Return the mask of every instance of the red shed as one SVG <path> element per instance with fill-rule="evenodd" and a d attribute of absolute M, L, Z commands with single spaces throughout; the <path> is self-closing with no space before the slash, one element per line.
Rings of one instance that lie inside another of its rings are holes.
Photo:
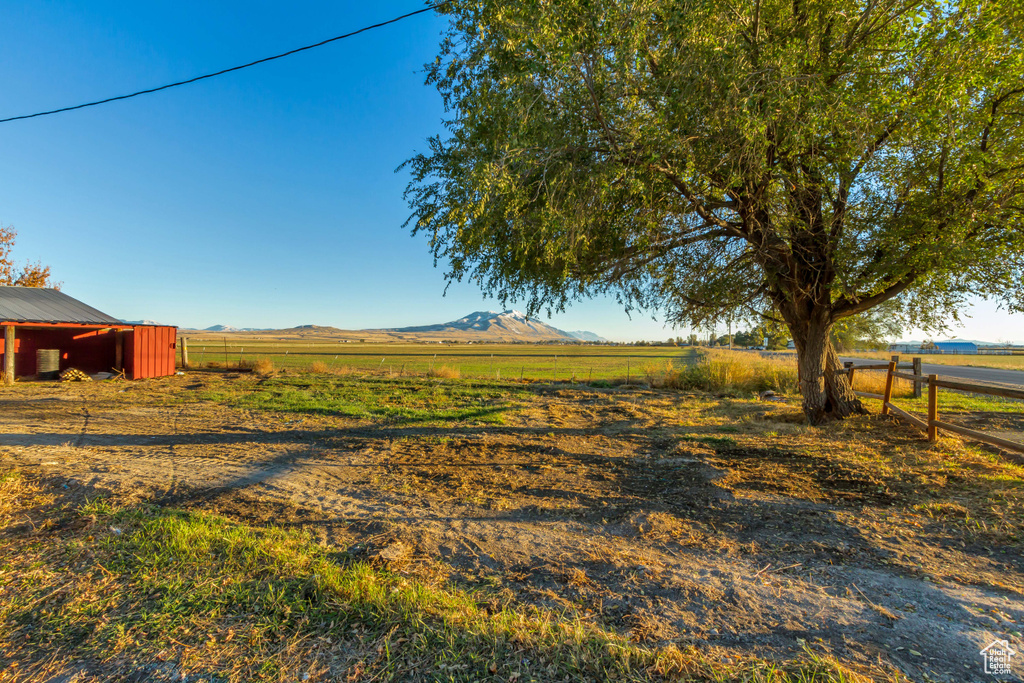
<path fill-rule="evenodd" d="M 135 379 L 173 375 L 175 368 L 176 327 L 168 326 L 127 324 L 54 289 L 0 286 L 0 323 L 5 333 L 0 349 L 4 356 L 4 373 L 8 383 L 16 376 L 34 376 L 38 374 L 37 359 L 39 350 L 49 350 L 48 358 L 56 356 L 60 371 L 73 367 L 88 373 L 123 370 L 128 378 Z M 6 353 L 12 343 L 13 354 Z"/>

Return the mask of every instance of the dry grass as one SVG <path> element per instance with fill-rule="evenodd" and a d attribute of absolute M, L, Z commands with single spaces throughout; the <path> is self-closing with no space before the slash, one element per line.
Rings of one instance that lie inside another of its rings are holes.
<path fill-rule="evenodd" d="M 443 365 L 431 368 L 426 375 L 429 377 L 451 379 L 457 379 L 461 377 L 461 372 L 459 368 L 446 365 Z"/>
<path fill-rule="evenodd" d="M 275 371 L 275 367 L 272 361 L 266 358 L 261 358 L 253 363 L 253 372 L 259 375 L 272 375 Z"/>
<path fill-rule="evenodd" d="M 795 362 L 742 351 L 710 350 L 701 354 L 697 361 L 683 368 L 663 369 L 659 375 L 655 368 L 644 368 L 649 375 L 649 383 L 653 386 L 674 389 L 698 390 L 719 393 L 758 393 L 769 390 L 781 393 L 794 393 L 797 388 L 797 372 Z"/>
<path fill-rule="evenodd" d="M 407 546 L 372 544 L 366 555 L 342 550 L 382 534 L 378 526 L 357 527 L 324 551 L 274 524 L 294 525 L 269 506 L 265 525 L 228 524 L 214 517 L 145 506 L 31 509 L 24 495 L 0 481 L 0 525 L 21 529 L 0 540 L 0 574 L 8 589 L 0 588 L 0 653 L 21 664 L 18 680 L 55 680 L 83 657 L 130 677 L 135 662 L 169 661 L 191 680 L 333 680 L 510 680 L 529 659 L 520 681 L 685 679 L 685 673 L 719 681 L 861 680 L 804 662 L 788 676 L 741 658 L 741 648 L 659 649 L 679 615 L 660 592 L 645 596 L 682 548 L 758 571 L 757 580 L 782 592 L 827 560 L 945 582 L 1021 589 L 1020 573 L 1005 560 L 1021 549 L 1021 470 L 952 437 L 930 445 L 919 433 L 867 415 L 815 430 L 801 423 L 797 397 L 778 404 L 665 391 L 549 389 L 492 385 L 484 395 L 479 382 L 386 381 L 378 375 L 344 383 L 329 375 L 258 380 L 252 375 L 207 374 L 205 402 L 221 402 L 228 394 L 280 396 L 283 382 L 337 392 L 336 416 L 275 433 L 272 449 L 291 443 L 308 449 L 310 433 L 330 434 L 311 444 L 318 449 L 388 451 L 400 440 L 401 464 L 369 479 L 356 467 L 342 485 L 403 515 L 430 502 L 429 517 L 501 514 L 501 528 L 493 535 L 467 535 L 466 561 L 485 552 L 500 565 L 492 572 L 472 569 L 466 593 L 430 582 L 434 565 L 406 576 Z M 550 546 L 535 551 L 562 573 L 518 576 L 511 524 L 533 525 L 539 511 L 560 524 L 593 524 L 593 550 L 574 534 L 548 536 Z M 405 418 L 436 410 L 439 396 L 457 397 L 468 429 L 425 429 L 423 419 L 396 422 L 393 401 L 410 401 Z M 793 638 L 773 612 L 775 603 L 758 598 L 757 622 L 727 623 L 758 638 Z M 95 424 L 105 425 L 103 395 L 119 410 L 125 401 L 151 400 L 101 386 L 71 389 L 88 393 Z M 432 520 L 386 527 L 397 541 L 427 553 Z M 476 433 L 479 405 L 514 401 L 505 426 Z M 694 577 L 672 589 L 680 609 L 716 598 Z M 176 448 L 176 459 L 211 451 L 209 422 L 192 422 L 198 443 Z M 880 637 L 851 630 L 825 642 L 874 652 Z M 726 492 L 740 502 L 728 507 L 693 505 L 710 492 Z M 359 419 L 385 429 L 344 430 L 357 403 L 363 406 Z M 901 612 L 869 591 L 868 607 L 881 615 Z M 593 607 L 625 598 L 635 609 L 606 614 Z M 152 386 L 152 392 L 183 393 L 184 378 Z M 280 399 L 262 404 L 268 425 L 276 425 Z M 772 526 L 751 541 L 750 518 Z M 729 666 L 701 662 L 720 653 L 731 657 Z M 51 487 L 57 496 L 69 496 L 63 475 Z M 28 422 L 37 419 L 33 402 L 17 413 Z M 699 628 L 722 625 L 700 614 Z M 321 518 L 312 513 L 307 528 L 319 530 Z M 629 578 L 639 563 L 651 574 Z M 122 461 L 138 462 L 137 446 Z M 714 470 L 714 481 L 693 475 Z M 751 516 L 735 518 L 742 503 Z M 138 434 L 159 433 L 140 425 Z"/>
<path fill-rule="evenodd" d="M 35 682 L 78 679 L 83 671 L 89 680 L 209 680 L 226 681 L 345 680 L 555 681 L 572 680 L 666 681 L 688 679 L 723 681 L 861 683 L 870 679 L 851 671 L 833 657 L 810 650 L 780 663 L 740 655 L 723 663 L 716 653 L 672 645 L 653 647 L 638 644 L 574 613 L 491 605 L 484 596 L 449 586 L 430 585 L 411 577 L 342 558 L 315 543 L 309 534 L 276 528 L 253 528 L 215 515 L 101 498 L 76 505 L 15 474 L 0 476 L 0 490 L 15 500 L 0 516 L 0 527 L 12 530 L 0 539 L 6 591 L 0 604 L 0 680 Z M 638 615 L 634 633 L 659 626 Z M 576 569 L 571 577 L 579 586 L 591 585 L 585 573 Z"/>
<path fill-rule="evenodd" d="M 317 361 L 312 363 L 309 369 L 311 373 L 319 374 L 323 374 L 329 372 L 329 367 L 326 362 Z"/>
<path fill-rule="evenodd" d="M 857 370 L 854 374 L 854 389 L 858 391 L 876 394 L 884 394 L 886 378 L 886 371 Z M 913 395 L 913 383 L 903 379 L 894 379 L 892 397 L 909 397 Z"/>
<path fill-rule="evenodd" d="M 641 368 L 648 384 L 654 387 L 703 391 L 732 394 L 759 393 L 770 390 L 783 394 L 796 394 L 798 387 L 798 374 L 795 356 L 764 356 L 749 352 L 712 349 L 704 352 L 696 362 L 683 368 L 674 368 L 669 360 L 659 364 L 650 363 Z M 855 373 L 855 390 L 864 392 L 880 394 L 884 393 L 885 371 L 861 371 Z M 896 380 L 893 389 L 893 397 L 906 397 L 912 395 L 913 383 L 903 380 Z"/>

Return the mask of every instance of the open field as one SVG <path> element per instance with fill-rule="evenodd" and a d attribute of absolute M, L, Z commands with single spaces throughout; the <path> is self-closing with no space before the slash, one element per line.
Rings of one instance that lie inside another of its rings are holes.
<path fill-rule="evenodd" d="M 394 375 L 421 374 L 444 368 L 464 378 L 560 381 L 626 380 L 642 381 L 652 373 L 664 373 L 667 368 L 681 367 L 696 359 L 696 349 L 676 347 L 630 347 L 542 344 L 473 344 L 375 343 L 279 340 L 241 341 L 235 337 L 189 341 L 189 362 L 200 367 L 208 365 L 237 367 L 239 362 L 268 359 L 278 368 L 309 369 L 315 363 L 322 363 L 325 370 L 362 372 L 384 371 Z"/>
<path fill-rule="evenodd" d="M 817 430 L 804 425 L 796 401 L 772 402 L 686 391 L 378 375 L 286 373 L 270 376 L 205 371 L 159 380 L 78 384 L 24 383 L 4 392 L 0 427 L 0 680 L 43 681 L 80 672 L 83 680 L 287 680 L 596 680 L 981 680 L 978 650 L 997 636 L 1024 647 L 1024 468 L 995 453 L 948 437 L 930 445 L 917 431 L 871 414 Z M 1024 430 L 1024 412 L 988 414 L 946 406 L 949 418 L 974 426 L 997 419 L 1008 429 Z"/>

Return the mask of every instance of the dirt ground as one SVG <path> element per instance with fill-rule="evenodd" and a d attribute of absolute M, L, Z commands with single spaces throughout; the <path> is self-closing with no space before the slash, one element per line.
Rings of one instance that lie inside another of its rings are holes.
<path fill-rule="evenodd" d="M 133 496 L 168 505 L 209 509 L 252 523 L 306 528 L 331 545 L 401 571 L 488 589 L 499 601 L 569 608 L 649 643 L 687 642 L 730 656 L 788 657 L 812 646 L 866 672 L 895 667 L 913 680 L 983 681 L 979 651 L 998 637 L 1024 653 L 1024 535 L 1021 531 L 1024 469 L 950 438 L 930 447 L 917 432 L 869 415 L 820 431 L 802 425 L 797 407 L 643 390 L 538 387 L 497 425 L 468 422 L 441 425 L 239 409 L 198 397 L 243 379 L 211 373 L 138 382 L 26 383 L 0 395 L 0 470 L 15 468 L 61 479 L 89 495 Z M 1014 660 L 1015 680 L 1024 680 L 1024 654 Z"/>

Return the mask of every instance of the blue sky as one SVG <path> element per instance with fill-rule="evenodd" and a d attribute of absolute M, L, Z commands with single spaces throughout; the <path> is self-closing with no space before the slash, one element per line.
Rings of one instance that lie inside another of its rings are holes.
<path fill-rule="evenodd" d="M 85 110 L 0 125 L 0 222 L 19 231 L 15 257 L 47 262 L 68 293 L 120 318 L 155 320 L 194 328 L 213 324 L 279 328 L 312 323 L 351 328 L 404 326 L 453 320 L 475 310 L 501 308 L 470 285 L 453 285 L 445 298 L 443 272 L 435 268 L 424 241 L 401 229 L 409 210 L 401 197 L 408 175 L 393 171 L 440 129 L 443 108 L 435 89 L 423 84 L 422 64 L 433 59 L 444 23 L 428 13 L 335 44 L 194 85 Z M 317 41 L 420 8 L 413 0 L 379 0 L 373 3 L 279 2 L 34 2 L 4 7 L 4 58 L 0 64 L 0 118 L 116 95 L 198 75 Z M 589 329 L 612 339 L 663 338 L 676 333 L 641 313 L 630 320 L 612 300 L 594 300 L 579 304 L 550 322 L 564 329 Z M 957 335 L 985 339 L 1024 339 L 1024 316 L 1009 316 L 986 304 Z"/>

